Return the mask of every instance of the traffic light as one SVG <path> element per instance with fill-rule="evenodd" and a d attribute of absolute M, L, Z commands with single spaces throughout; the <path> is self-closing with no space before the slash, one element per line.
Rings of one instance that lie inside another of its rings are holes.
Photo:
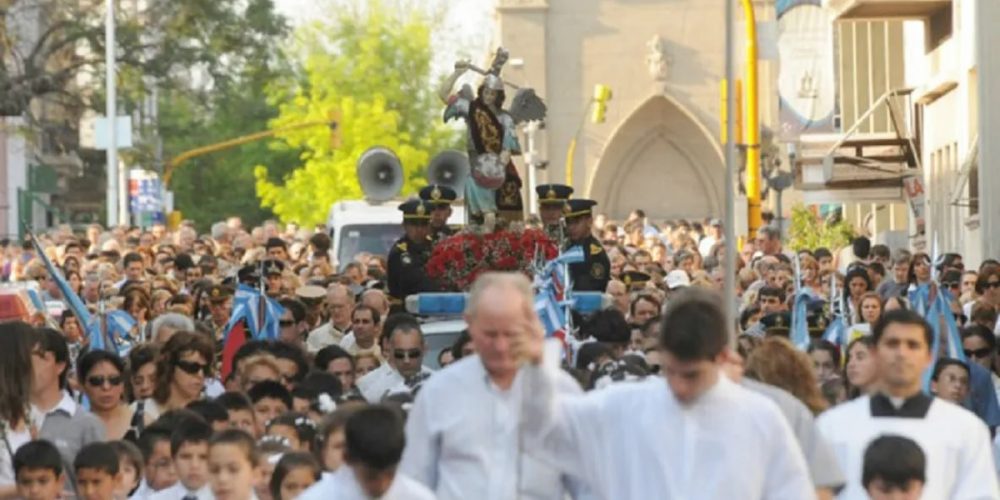
<path fill-rule="evenodd" d="M 592 123 L 604 123 L 607 109 L 607 103 L 612 97 L 612 92 L 609 86 L 601 84 L 595 85 L 593 98 L 594 104 L 592 119 Z"/>

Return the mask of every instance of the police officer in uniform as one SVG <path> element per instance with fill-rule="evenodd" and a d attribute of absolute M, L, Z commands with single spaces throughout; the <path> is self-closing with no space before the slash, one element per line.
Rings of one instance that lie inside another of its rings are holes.
<path fill-rule="evenodd" d="M 457 199 L 457 193 L 450 187 L 436 184 L 432 184 L 421 189 L 419 193 L 420 199 L 429 203 L 433 208 L 430 215 L 430 237 L 435 244 L 443 239 L 455 234 L 455 230 L 449 227 L 447 222 L 452 213 L 452 202 Z"/>
<path fill-rule="evenodd" d="M 567 249 L 577 246 L 583 247 L 584 261 L 570 264 L 569 271 L 572 281 L 572 287 L 574 291 L 595 291 L 604 292 L 610 279 L 610 260 L 602 245 L 592 234 L 593 215 L 592 210 L 597 203 L 593 200 L 583 199 L 571 199 L 566 202 L 564 210 L 568 240 Z"/>
<path fill-rule="evenodd" d="M 436 288 L 426 273 L 425 266 L 430 256 L 432 245 L 430 237 L 430 223 L 433 206 L 429 203 L 422 200 L 409 200 L 399 205 L 399 210 L 403 212 L 403 226 L 405 234 L 392 247 L 388 255 L 387 270 L 387 278 L 390 298 L 395 309 L 399 310 L 405 298 L 411 294 L 435 290 Z"/>
<path fill-rule="evenodd" d="M 550 238 L 561 245 L 565 238 L 562 219 L 566 202 L 573 193 L 573 188 L 567 185 L 559 184 L 544 184 L 536 187 L 540 217 L 543 229 Z"/>

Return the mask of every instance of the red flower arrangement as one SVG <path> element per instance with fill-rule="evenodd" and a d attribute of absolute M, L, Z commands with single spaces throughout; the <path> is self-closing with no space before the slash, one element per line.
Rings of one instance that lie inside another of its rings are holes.
<path fill-rule="evenodd" d="M 502 230 L 483 235 L 471 232 L 462 232 L 442 240 L 434 248 L 426 267 L 428 276 L 437 281 L 442 290 L 459 291 L 468 289 L 480 274 L 490 271 L 518 271 L 529 274 L 537 255 L 547 260 L 555 258 L 558 254 L 558 247 L 543 231 L 536 229 L 523 230 Z"/>

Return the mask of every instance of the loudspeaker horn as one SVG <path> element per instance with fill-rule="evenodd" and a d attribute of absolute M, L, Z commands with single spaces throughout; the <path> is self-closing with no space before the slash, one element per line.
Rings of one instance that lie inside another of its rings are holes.
<path fill-rule="evenodd" d="M 357 164 L 357 175 L 363 192 L 367 200 L 377 202 L 387 201 L 397 196 L 403 187 L 403 171 L 401 163 L 397 155 L 390 149 L 380 146 L 367 149 L 360 157 Z"/>
<path fill-rule="evenodd" d="M 470 172 L 470 163 L 466 154 L 456 150 L 445 150 L 433 157 L 426 169 L 426 176 L 429 184 L 437 184 L 451 187 L 457 194 L 459 199 L 463 199 L 465 182 Z"/>

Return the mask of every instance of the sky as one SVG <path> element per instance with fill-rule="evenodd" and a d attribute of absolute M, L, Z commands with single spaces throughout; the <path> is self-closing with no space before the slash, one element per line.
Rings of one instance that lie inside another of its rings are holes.
<path fill-rule="evenodd" d="M 446 6 L 447 12 L 443 29 L 433 37 L 435 60 L 433 64 L 435 73 L 447 72 L 458 58 L 470 58 L 474 63 L 481 64 L 487 59 L 486 52 L 493 44 L 494 19 L 492 13 L 497 0 L 395 0 L 427 7 Z M 277 10 L 288 17 L 295 26 L 299 25 L 317 17 L 317 11 L 321 11 L 333 1 L 345 3 L 352 2 L 364 2 L 368 0 L 274 0 Z M 391 4 L 393 0 L 386 0 Z"/>

